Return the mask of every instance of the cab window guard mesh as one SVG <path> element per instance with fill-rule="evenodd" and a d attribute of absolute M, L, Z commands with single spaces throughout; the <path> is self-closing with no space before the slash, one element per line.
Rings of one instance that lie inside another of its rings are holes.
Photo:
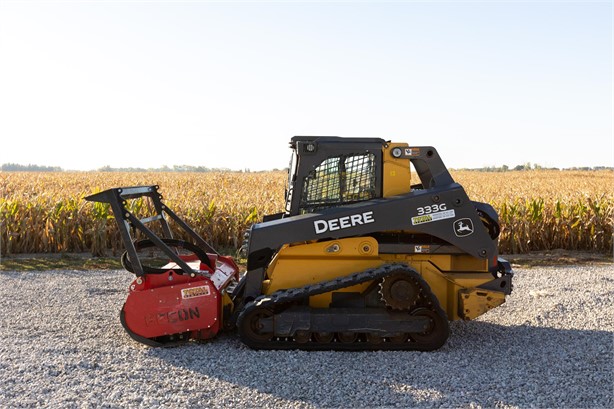
<path fill-rule="evenodd" d="M 364 154 L 350 154 L 327 158 L 306 176 L 304 181 L 300 204 L 300 213 L 309 213 L 321 209 L 338 205 L 348 204 L 371 199 L 376 197 L 375 155 L 371 153 Z"/>

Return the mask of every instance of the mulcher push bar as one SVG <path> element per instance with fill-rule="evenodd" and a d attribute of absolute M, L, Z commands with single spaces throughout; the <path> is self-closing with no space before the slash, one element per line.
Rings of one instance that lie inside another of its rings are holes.
<path fill-rule="evenodd" d="M 159 185 L 146 186 L 123 187 L 110 189 L 85 197 L 85 200 L 110 204 L 129 258 L 135 273 L 139 278 L 145 274 L 137 253 L 129 227 L 140 230 L 149 239 L 185 272 L 193 276 L 198 274 L 168 246 L 162 239 L 172 239 L 172 233 L 165 216 L 169 216 L 186 232 L 194 239 L 197 245 L 209 253 L 218 254 L 212 247 L 169 208 L 162 201 L 162 196 L 158 191 Z M 143 197 L 149 198 L 153 204 L 156 213 L 152 216 L 140 219 L 126 208 L 127 200 L 140 198 Z M 155 221 L 160 221 L 164 237 L 159 237 L 145 225 Z"/>

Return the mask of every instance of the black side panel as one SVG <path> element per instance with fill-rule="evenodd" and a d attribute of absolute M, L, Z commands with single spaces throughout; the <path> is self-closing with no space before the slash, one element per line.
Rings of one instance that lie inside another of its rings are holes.
<path fill-rule="evenodd" d="M 279 213 L 277 213 L 263 216 L 263 220 L 264 222 L 281 219 L 284 215 L 283 211 Z"/>
<path fill-rule="evenodd" d="M 249 254 L 263 254 L 268 250 L 272 256 L 282 244 L 314 240 L 332 239 L 356 236 L 363 236 L 382 231 L 401 230 L 432 235 L 453 245 L 475 257 L 492 259 L 496 254 L 496 242 L 491 239 L 484 228 L 475 208 L 460 185 L 454 183 L 447 186 L 415 191 L 407 194 L 384 199 L 377 199 L 323 210 L 317 213 L 307 214 L 254 225 L 251 231 L 249 249 Z M 258 267 L 265 267 L 270 259 L 259 258 L 258 262 L 250 257 L 248 264 L 249 271 Z"/>

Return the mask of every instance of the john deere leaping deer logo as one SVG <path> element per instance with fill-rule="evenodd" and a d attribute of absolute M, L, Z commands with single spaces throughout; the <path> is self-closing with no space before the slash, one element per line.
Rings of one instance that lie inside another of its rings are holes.
<path fill-rule="evenodd" d="M 468 218 L 462 218 L 464 219 L 459 219 L 454 222 L 454 230 L 457 237 L 463 237 L 471 235 L 474 231 L 474 228 L 472 220 Z"/>

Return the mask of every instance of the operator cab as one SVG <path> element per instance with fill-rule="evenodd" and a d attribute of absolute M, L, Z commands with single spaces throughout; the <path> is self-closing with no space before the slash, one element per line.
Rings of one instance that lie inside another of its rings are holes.
<path fill-rule="evenodd" d="M 286 192 L 286 205 L 284 217 L 316 212 L 320 210 L 377 198 L 382 196 L 382 174 L 380 164 L 382 160 L 382 148 L 387 144 L 385 140 L 378 138 L 352 138 L 305 136 L 294 136 L 291 141 L 292 154 L 288 174 L 288 182 Z"/>

